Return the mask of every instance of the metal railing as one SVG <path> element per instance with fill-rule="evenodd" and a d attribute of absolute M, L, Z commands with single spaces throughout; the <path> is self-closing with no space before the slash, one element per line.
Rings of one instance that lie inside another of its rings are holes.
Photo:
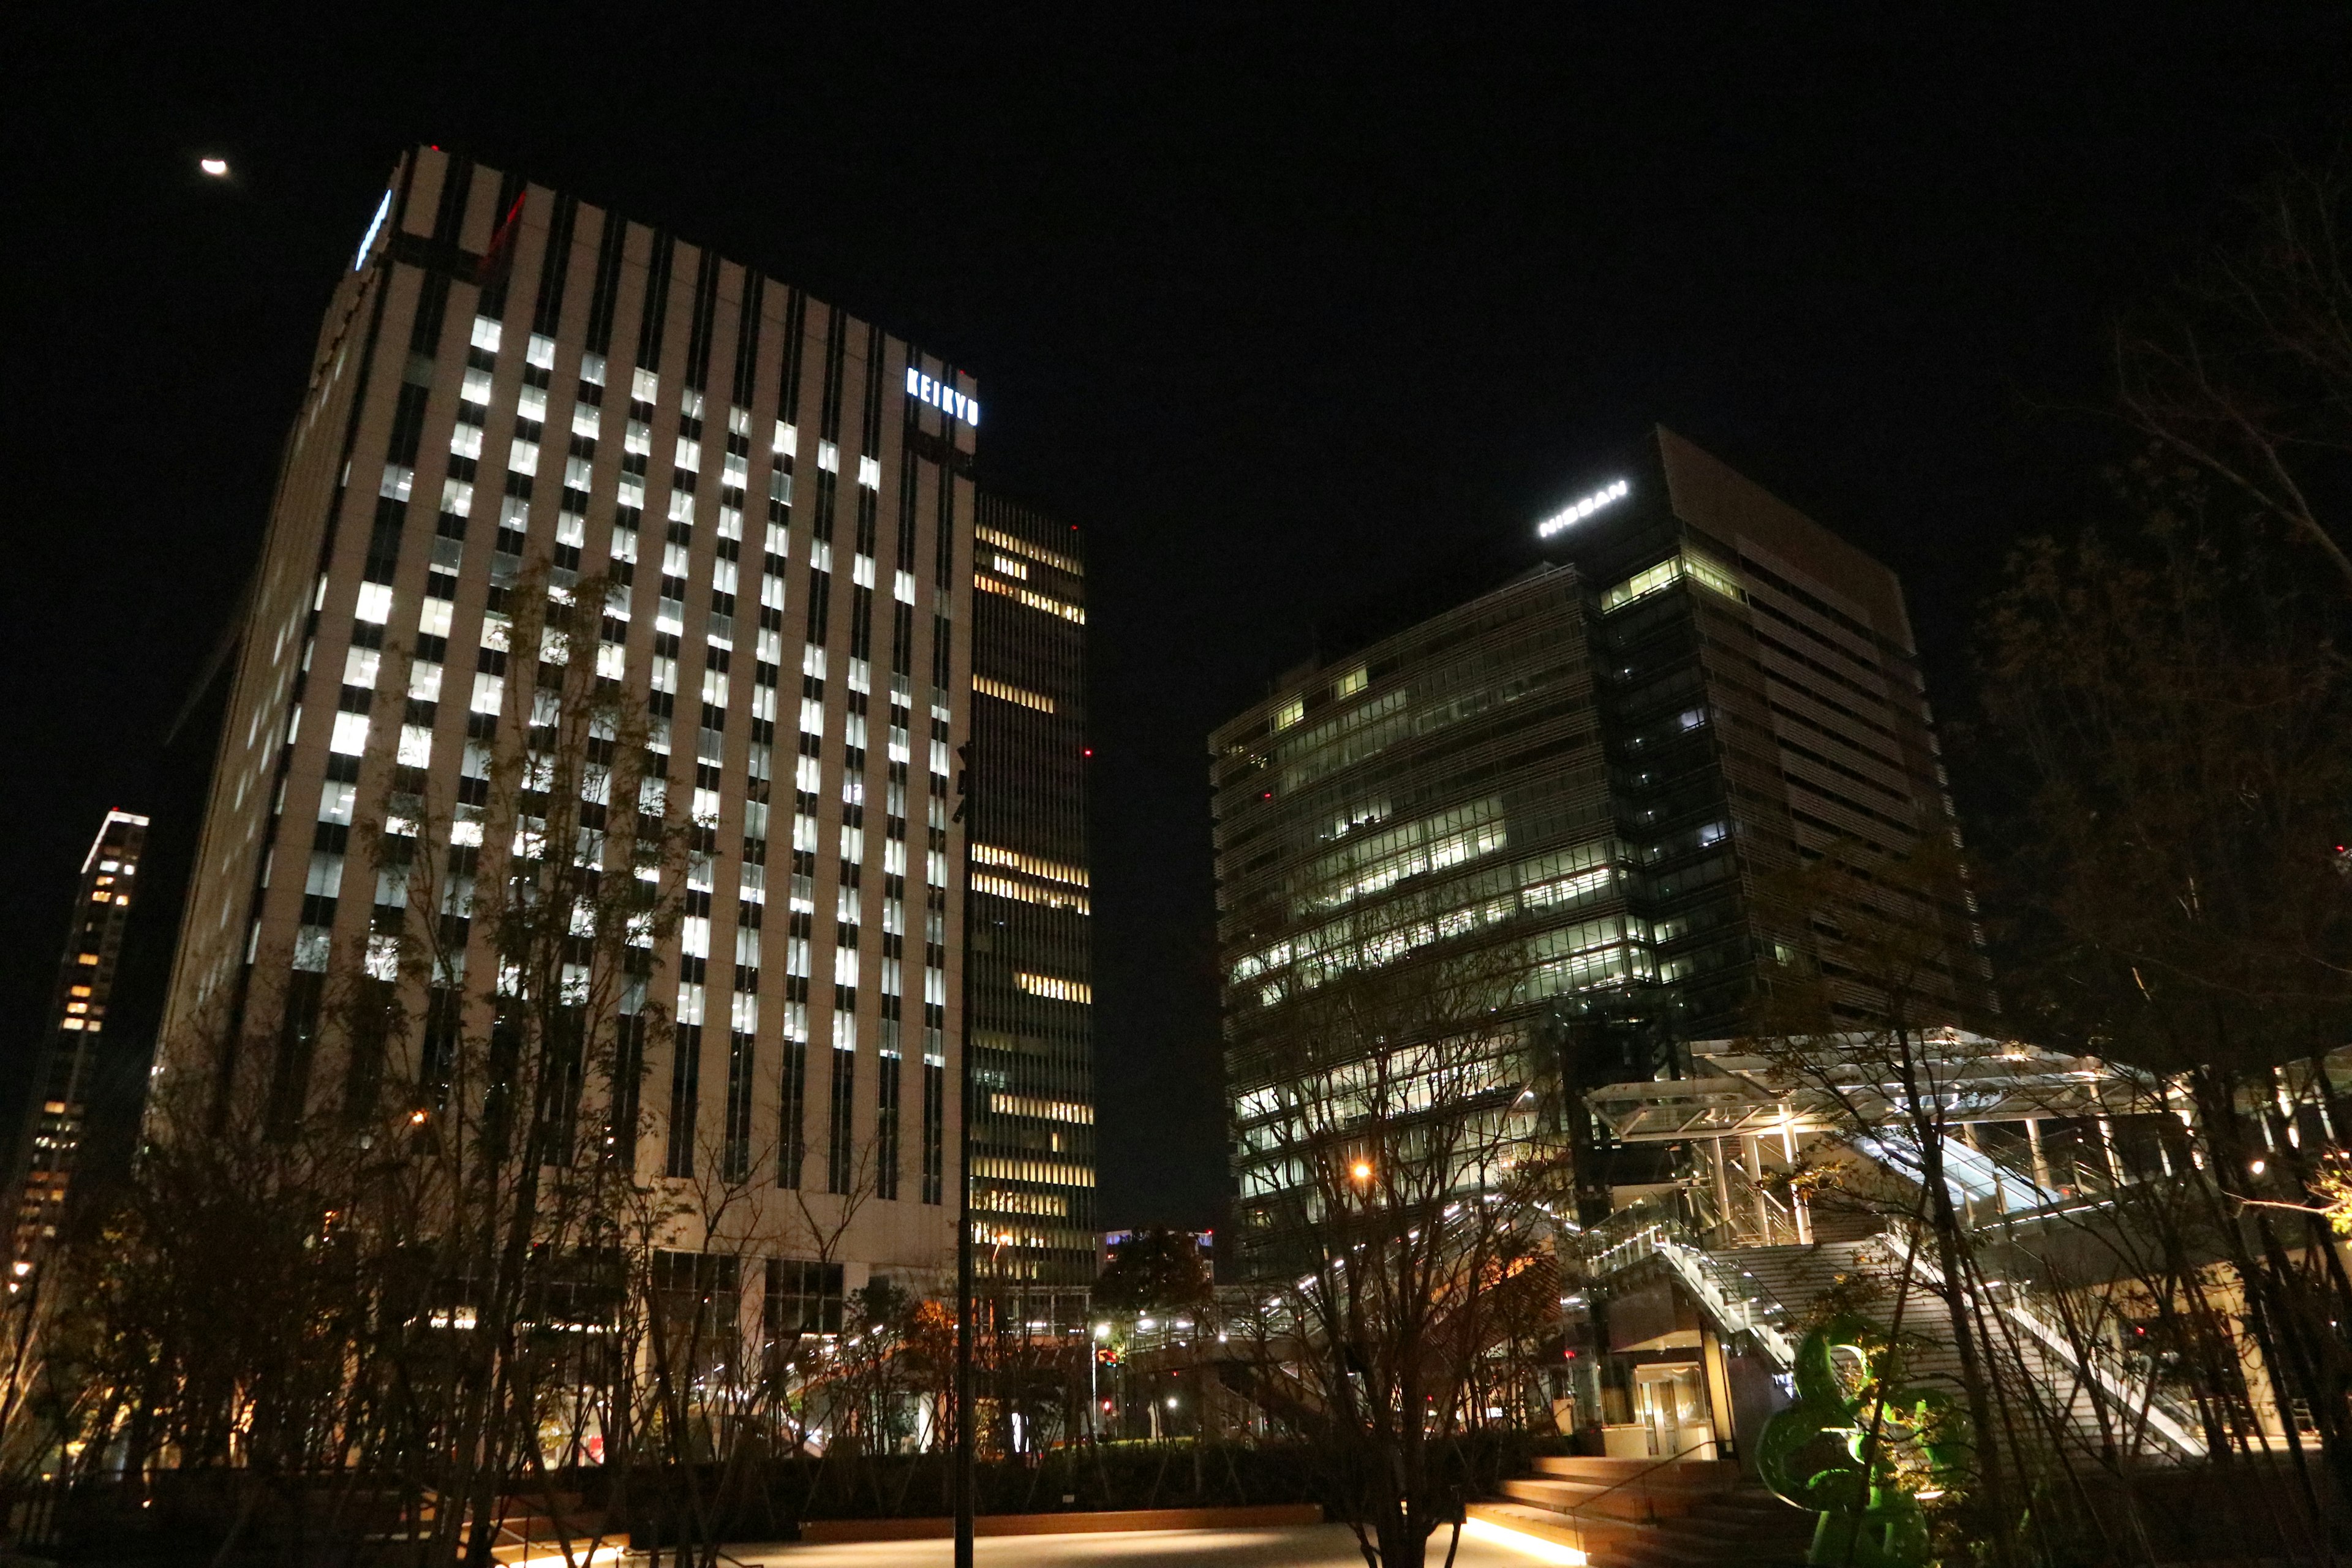
<path fill-rule="evenodd" d="M 1580 1526 L 1588 1522 L 1584 1518 L 1585 1510 L 1599 1503 L 1601 1499 L 1638 1481 L 1643 1483 L 1642 1500 L 1647 1523 L 1654 1525 L 1658 1521 L 1654 1498 L 1646 1483 L 1654 1473 L 1668 1465 L 1677 1463 L 1704 1449 L 1712 1450 L 1716 1446 L 1713 1438 L 1692 1446 L 1652 1463 L 1563 1510 Z M 1737 1483 L 1736 1472 L 1732 1479 L 1719 1482 L 1718 1490 L 1730 1490 Z"/>
<path fill-rule="evenodd" d="M 2013 1279 L 1987 1281 L 1988 1295 L 1997 1295 L 1991 1305 L 2055 1361 L 2096 1388 L 2091 1397 L 2106 1399 L 2133 1424 L 2143 1426 L 2184 1458 L 2203 1459 L 2210 1454 L 2197 1415 L 2163 1393 L 2151 1379 L 2134 1372 L 2112 1347 L 2100 1341 L 2085 1341 L 2066 1332 L 2032 1286 Z M 1911 1266 L 1926 1284 L 1941 1291 L 1947 1282 L 1925 1237 L 1907 1235 L 1906 1228 L 1889 1234 L 1889 1238 L 1912 1249 Z"/>
<path fill-rule="evenodd" d="M 1677 1207 L 1657 1199 L 1644 1199 L 1622 1210 L 1584 1237 L 1587 1264 L 1599 1277 L 1619 1272 L 1653 1258 L 1663 1260 L 1727 1334 L 1748 1334 L 1782 1371 L 1794 1366 L 1795 1344 L 1770 1316 L 1781 1305 L 1759 1291 L 1751 1290 L 1730 1266 L 1715 1258 L 1692 1233 Z"/>

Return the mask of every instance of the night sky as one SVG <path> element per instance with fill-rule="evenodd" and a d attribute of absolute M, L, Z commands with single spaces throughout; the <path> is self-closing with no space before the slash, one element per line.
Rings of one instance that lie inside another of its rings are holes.
<path fill-rule="evenodd" d="M 1115 5 L 566 10 L 373 8 L 253 30 L 259 7 L 20 6 L 5 26 L 5 424 L 0 689 L 16 744 L 0 783 L 0 1068 L 22 1070 L 56 963 L 79 858 L 110 804 L 158 812 L 156 875 L 134 920 L 117 1042 L 160 990 L 184 859 L 213 744 L 199 722 L 163 742 L 248 574 L 319 319 L 404 143 L 431 141 L 718 247 L 973 369 L 986 402 L 982 478 L 1084 526 L 1090 541 L 1097 1021 L 1104 1223 L 1209 1223 L 1223 1184 L 1204 737 L 1336 623 L 1541 516 L 1650 422 L 1672 425 L 1890 563 L 1907 584 L 1940 710 L 1965 706 L 1969 617 L 2012 539 L 2086 515 L 2122 439 L 2099 416 L 2109 323 L 2193 261 L 2245 185 L 2289 150 L 2325 146 L 2352 121 L 2352 6 L 2060 5 L 2006 7 L 1594 5 L 1280 12 Z M 200 155 L 230 160 L 227 184 L 196 174 Z"/>

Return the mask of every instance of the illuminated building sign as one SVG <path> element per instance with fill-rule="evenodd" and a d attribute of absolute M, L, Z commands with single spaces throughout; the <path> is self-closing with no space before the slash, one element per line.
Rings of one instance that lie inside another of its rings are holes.
<path fill-rule="evenodd" d="M 393 193 L 387 189 L 367 229 L 358 249 L 353 265 L 354 270 L 362 268 L 381 228 L 388 216 Z"/>
<path fill-rule="evenodd" d="M 906 392 L 909 398 L 937 407 L 975 428 L 979 423 L 980 410 L 976 400 L 909 366 L 906 374 Z"/>
<path fill-rule="evenodd" d="M 1630 494 L 1630 481 L 1620 479 L 1579 500 L 1538 524 L 1538 536 L 1547 538 L 1582 521 L 1595 512 Z"/>

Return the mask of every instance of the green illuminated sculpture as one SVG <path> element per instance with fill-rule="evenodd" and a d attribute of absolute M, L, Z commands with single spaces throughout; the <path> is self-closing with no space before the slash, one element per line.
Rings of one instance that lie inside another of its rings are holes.
<path fill-rule="evenodd" d="M 1808 1334 L 1799 1349 L 1794 1370 L 1797 1401 L 1768 1421 L 1759 1439 L 1758 1464 L 1762 1480 L 1783 1500 L 1821 1515 L 1808 1562 L 1821 1568 L 1920 1568 L 1931 1559 L 1924 1501 L 1963 1488 L 1970 1452 L 1966 1419 L 1945 1393 L 1906 1385 L 1903 1353 L 1878 1327 L 1858 1313 L 1837 1316 Z"/>

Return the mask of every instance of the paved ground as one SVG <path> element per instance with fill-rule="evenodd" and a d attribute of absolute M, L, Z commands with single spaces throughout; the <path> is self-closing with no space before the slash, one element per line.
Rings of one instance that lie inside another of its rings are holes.
<path fill-rule="evenodd" d="M 1343 1524 L 1286 1529 L 1179 1531 L 982 1538 L 974 1542 L 979 1568 L 1066 1568 L 1069 1565 L 1113 1564 L 1119 1568 L 1362 1568 L 1363 1560 L 1352 1534 Z M 953 1543 L 942 1540 L 928 1542 L 730 1547 L 728 1554 L 739 1563 L 777 1568 L 950 1568 Z M 1565 1555 L 1538 1555 L 1510 1545 L 1476 1539 L 1465 1531 L 1455 1559 L 1456 1568 L 1530 1568 L 1531 1563 L 1563 1561 Z M 1432 1542 L 1431 1568 L 1444 1563 L 1447 1535 L 1443 1531 Z"/>

